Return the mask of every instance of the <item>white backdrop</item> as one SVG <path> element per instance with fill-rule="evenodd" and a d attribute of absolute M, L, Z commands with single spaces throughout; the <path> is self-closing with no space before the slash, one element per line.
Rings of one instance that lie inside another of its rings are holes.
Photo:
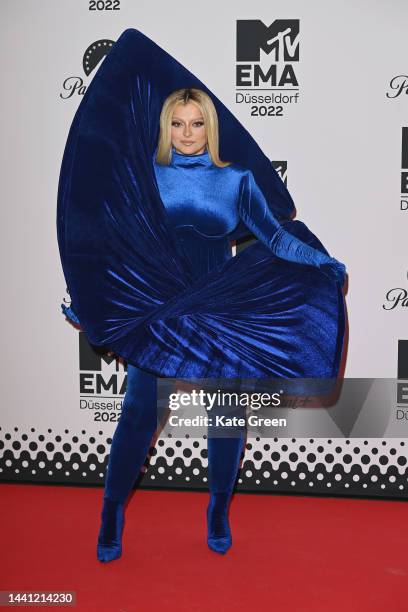
<path fill-rule="evenodd" d="M 248 129 L 271 160 L 287 160 L 287 185 L 297 207 L 297 215 L 320 239 L 332 255 L 347 265 L 349 280 L 347 296 L 349 339 L 345 377 L 397 377 L 397 340 L 408 338 L 406 306 L 385 310 L 386 293 L 395 286 L 407 290 L 407 211 L 401 210 L 401 133 L 408 123 L 406 90 L 397 96 L 390 83 L 397 75 L 407 75 L 406 36 L 408 5 L 402 1 L 349 0 L 335 3 L 322 0 L 277 2 L 273 0 L 226 3 L 211 0 L 199 5 L 183 0 L 177 2 L 120 0 L 119 10 L 108 10 L 116 3 L 84 0 L 2 0 L 1 53 L 3 88 L 1 100 L 2 202 L 3 331 L 2 340 L 3 401 L 0 421 L 3 456 L 0 478 L 65 481 L 62 471 L 29 466 L 40 450 L 54 463 L 58 451 L 71 464 L 75 442 L 68 453 L 58 446 L 75 434 L 89 441 L 83 459 L 93 453 L 88 436 L 99 432 L 100 441 L 113 433 L 115 422 L 95 423 L 92 411 L 80 409 L 78 334 L 64 319 L 59 304 L 66 295 L 56 236 L 56 206 L 59 171 L 69 127 L 82 96 L 78 92 L 69 97 L 62 84 L 68 77 L 80 77 L 86 87 L 97 70 L 86 76 L 82 67 L 83 53 L 92 42 L 102 39 L 116 40 L 125 28 L 138 28 L 188 68 L 218 96 Z M 249 105 L 236 103 L 236 21 L 260 19 L 266 26 L 278 19 L 299 19 L 299 61 L 294 65 L 299 84 L 299 102 L 285 106 L 281 117 L 251 117 Z M 82 480 L 102 481 L 107 452 L 96 453 L 100 464 L 86 470 Z M 388 458 L 396 467 L 403 440 L 391 442 L 400 449 Z M 26 450 L 27 466 L 22 466 L 21 451 Z M 276 487 L 288 488 L 280 477 Z M 281 450 L 276 470 L 286 454 Z M 45 446 L 51 440 L 54 448 L 49 452 Z M 194 456 L 199 460 L 202 441 Z M 70 469 L 66 480 L 75 479 Z M 35 439 L 38 448 L 29 449 Z M 299 454 L 299 440 L 294 443 Z"/>

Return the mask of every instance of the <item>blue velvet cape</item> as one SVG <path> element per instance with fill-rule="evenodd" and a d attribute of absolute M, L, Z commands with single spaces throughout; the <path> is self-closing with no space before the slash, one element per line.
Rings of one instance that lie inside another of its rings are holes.
<path fill-rule="evenodd" d="M 345 308 L 341 286 L 316 267 L 278 258 L 268 245 L 280 226 L 326 255 L 326 249 L 302 222 L 288 220 L 295 207 L 288 190 L 253 138 L 211 91 L 178 62 L 136 29 L 128 29 L 121 35 L 97 71 L 75 115 L 64 152 L 58 192 L 57 229 L 61 260 L 72 306 L 90 343 L 108 348 L 126 360 L 161 377 L 205 378 L 228 377 L 257 378 L 271 377 L 330 378 L 338 376 L 344 336 Z M 209 178 L 198 212 L 184 203 L 192 168 L 181 168 L 187 157 L 173 151 L 173 167 L 157 167 L 154 155 L 158 139 L 160 110 L 165 99 L 175 88 L 196 87 L 208 92 L 216 106 L 220 127 L 220 158 L 234 163 L 230 168 L 215 168 L 206 154 L 193 161 Z M 231 258 L 228 241 L 248 234 L 248 228 L 261 239 Z M 227 172 L 240 176 L 227 187 L 216 178 Z M 263 206 L 263 214 L 251 214 L 254 203 Z M 178 172 L 176 181 L 171 180 L 172 169 Z"/>

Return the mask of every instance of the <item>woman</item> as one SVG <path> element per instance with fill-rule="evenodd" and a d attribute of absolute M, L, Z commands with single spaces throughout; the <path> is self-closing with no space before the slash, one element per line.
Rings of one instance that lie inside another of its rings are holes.
<path fill-rule="evenodd" d="M 345 266 L 329 255 L 311 233 L 301 228 L 307 239 L 321 247 L 316 249 L 286 230 L 272 212 L 249 167 L 220 160 L 217 110 L 209 94 L 199 88 L 186 87 L 170 92 L 160 109 L 160 132 L 152 163 L 154 175 L 150 181 L 144 127 L 135 146 L 121 150 L 118 159 L 107 153 L 103 170 L 113 169 L 103 200 L 104 223 L 98 223 L 101 195 L 92 220 L 98 231 L 84 241 L 82 235 L 87 223 L 84 213 L 105 175 L 99 171 L 97 184 L 89 179 L 93 192 L 88 192 L 78 208 L 81 218 L 66 210 L 67 177 L 71 191 L 76 183 L 69 146 L 64 160 L 60 190 L 59 243 L 67 281 L 79 319 L 91 341 L 105 345 L 128 360 L 128 381 L 122 414 L 113 438 L 107 474 L 97 552 L 99 561 L 109 561 L 121 556 L 121 538 L 124 520 L 123 506 L 147 453 L 156 425 L 156 376 L 231 377 L 260 375 L 291 376 L 332 376 L 337 374 L 343 333 L 342 302 L 338 300 L 338 289 L 344 280 Z M 243 435 L 227 438 L 208 436 L 210 502 L 207 509 L 208 545 L 215 552 L 226 553 L 232 541 L 227 512 L 243 448 Z M 259 245 L 248 247 L 246 256 L 231 258 L 229 238 L 249 230 L 259 239 Z M 136 97 L 132 88 L 131 119 L 138 128 L 146 105 L 137 106 L 137 95 L 146 96 L 143 81 L 137 80 Z M 110 239 L 109 264 L 102 265 L 95 255 L 103 235 Z M 89 140 L 78 138 L 78 114 L 70 134 L 89 157 Z M 82 116 L 87 138 L 98 131 L 91 127 L 91 115 Z M 152 205 L 154 184 L 165 210 Z M 95 291 L 102 287 L 100 307 L 96 313 Z M 109 129 L 103 123 L 103 141 L 109 140 Z M 163 279 L 173 281 L 169 293 L 163 286 Z M 299 292 L 299 286 L 311 288 L 307 295 Z M 75 316 L 71 310 L 63 308 L 67 315 Z M 98 91 L 99 100 L 103 100 L 101 87 Z M 117 131 L 110 137 L 120 140 Z M 249 295 L 250 306 L 244 302 Z M 305 354 L 310 358 L 305 366 Z"/>

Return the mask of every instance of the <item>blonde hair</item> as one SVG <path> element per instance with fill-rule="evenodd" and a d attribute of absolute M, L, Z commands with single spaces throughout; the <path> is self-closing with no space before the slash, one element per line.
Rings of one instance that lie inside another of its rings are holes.
<path fill-rule="evenodd" d="M 202 113 L 206 130 L 207 140 L 207 150 L 212 161 L 216 166 L 223 167 L 230 165 L 231 162 L 222 161 L 219 157 L 219 139 L 218 118 L 216 109 L 209 95 L 200 89 L 192 88 L 184 88 L 173 91 L 164 101 L 160 116 L 160 131 L 157 149 L 156 160 L 158 164 L 168 165 L 171 161 L 172 154 L 171 125 L 172 117 L 175 106 L 180 103 L 186 104 L 189 102 L 196 104 Z"/>

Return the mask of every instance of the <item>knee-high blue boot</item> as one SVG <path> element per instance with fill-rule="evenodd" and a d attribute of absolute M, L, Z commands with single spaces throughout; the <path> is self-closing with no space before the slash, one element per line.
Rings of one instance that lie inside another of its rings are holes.
<path fill-rule="evenodd" d="M 123 403 L 121 415 L 112 440 L 105 484 L 103 506 L 101 517 L 102 521 L 98 538 L 97 551 L 97 558 L 104 563 L 120 557 L 122 550 L 122 533 L 124 525 L 124 505 L 146 457 L 152 438 L 157 426 L 157 415 L 156 410 L 157 404 L 156 379 L 154 375 L 128 364 L 127 379 L 127 388 Z"/>
<path fill-rule="evenodd" d="M 210 494 L 210 500 L 207 509 L 207 541 L 209 548 L 216 552 L 223 554 L 232 546 L 232 539 L 228 516 L 229 505 L 238 471 L 241 456 L 245 443 L 245 438 L 241 437 L 220 438 L 214 437 L 208 437 L 208 459 Z"/>

